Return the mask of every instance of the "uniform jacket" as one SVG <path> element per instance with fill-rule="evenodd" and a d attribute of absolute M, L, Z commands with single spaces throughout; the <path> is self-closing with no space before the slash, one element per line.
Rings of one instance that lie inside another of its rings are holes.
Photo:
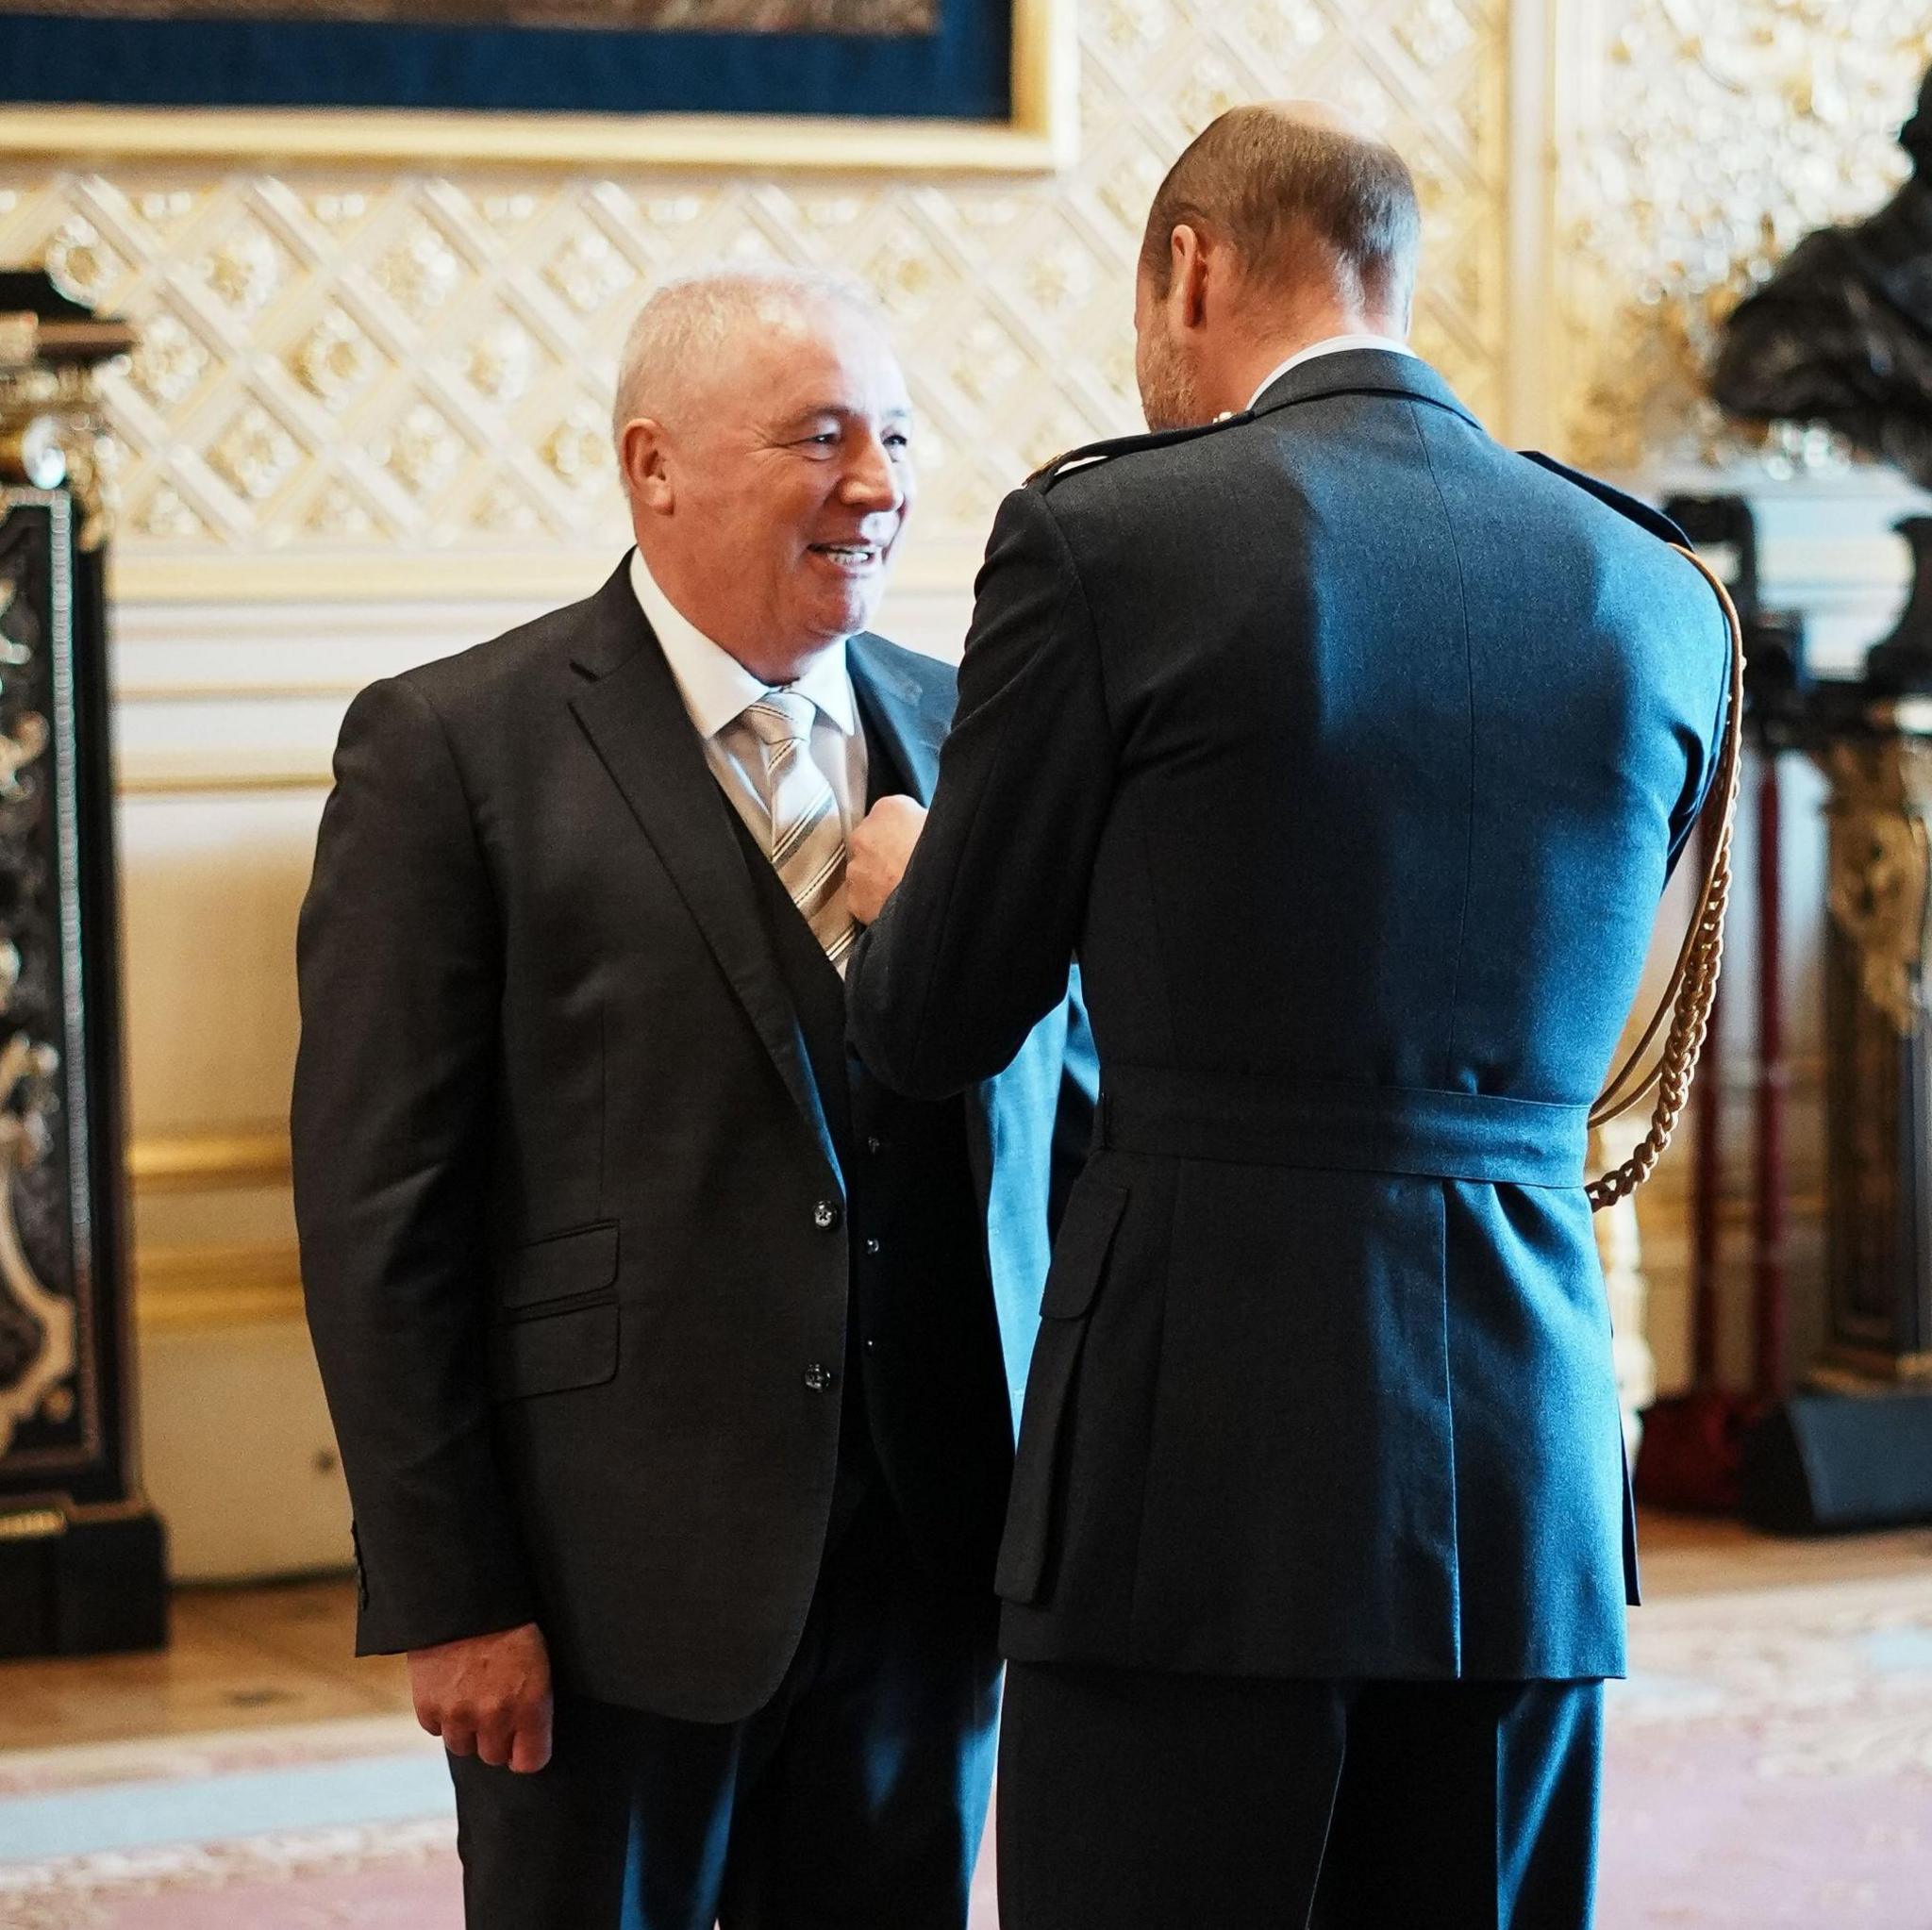
<path fill-rule="evenodd" d="M 951 1091 L 1002 1061 L 1054 1002 L 1075 955 L 1103 1064 L 1098 1149 L 1068 1205 L 1046 1292 L 999 1576 L 1009 1655 L 1275 1676 L 1566 1678 L 1622 1671 L 1627 1495 L 1605 1293 L 1583 1187 L 1586 1118 L 1632 1002 L 1663 884 L 1709 781 L 1728 674 L 1726 625 L 1701 574 L 1648 529 L 1565 475 L 1499 447 L 1424 362 L 1370 349 L 1334 353 L 1288 371 L 1247 412 L 1199 432 L 1137 439 L 1061 465 L 1006 500 L 991 537 L 932 815 L 905 878 L 850 966 L 854 1039 L 876 1073 L 909 1093 Z"/>
<path fill-rule="evenodd" d="M 1057 1130 L 1084 1152 L 1092 1082 L 1080 1086 L 1080 1023 L 1058 1000 L 949 1114 L 845 1089 L 841 989 L 818 952 L 803 966 L 783 920 L 801 924 L 721 792 L 622 566 L 597 594 L 477 648 L 365 690 L 347 712 L 299 935 L 303 1032 L 292 1105 L 296 1198 L 309 1319 L 358 1520 L 362 1651 L 404 1650 L 538 1620 L 563 1684 L 601 1699 L 694 1720 L 735 1721 L 770 1697 L 796 1648 L 825 1540 L 843 1412 L 862 1410 L 913 1540 L 963 1585 L 988 1586 L 1049 1244 Z M 928 790 L 954 695 L 951 668 L 862 635 L 847 650 L 877 788 Z M 864 1376 L 864 1403 L 845 1397 L 848 1362 Z"/>

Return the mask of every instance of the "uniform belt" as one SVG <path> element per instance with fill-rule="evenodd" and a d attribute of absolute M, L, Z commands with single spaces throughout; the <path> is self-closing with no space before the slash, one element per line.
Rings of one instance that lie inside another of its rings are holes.
<path fill-rule="evenodd" d="M 1446 1090 L 1306 1082 L 1127 1066 L 1104 1068 L 1095 1145 L 1125 1153 L 1228 1163 L 1338 1170 L 1543 1187 L 1580 1187 L 1584 1182 L 1589 1106 Z"/>

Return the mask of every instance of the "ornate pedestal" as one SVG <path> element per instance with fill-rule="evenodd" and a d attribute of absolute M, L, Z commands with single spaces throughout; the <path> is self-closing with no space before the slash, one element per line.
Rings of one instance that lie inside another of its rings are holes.
<path fill-rule="evenodd" d="M 160 1645 L 167 1633 L 161 1528 L 140 1494 L 135 1469 L 123 1185 L 116 894 L 103 591 L 105 516 L 97 488 L 91 364 L 129 345 L 129 332 L 66 304 L 37 276 L 0 274 L 0 1656 L 87 1653 Z"/>
<path fill-rule="evenodd" d="M 1829 804 L 1829 922 L 1826 955 L 1829 1337 L 1824 1372 L 1867 1382 L 1932 1379 L 1932 1019 L 1924 1000 L 1929 866 L 1932 862 L 1932 700 L 1915 697 L 1874 704 L 1857 733 L 1840 735 L 1821 752 L 1832 787 Z"/>

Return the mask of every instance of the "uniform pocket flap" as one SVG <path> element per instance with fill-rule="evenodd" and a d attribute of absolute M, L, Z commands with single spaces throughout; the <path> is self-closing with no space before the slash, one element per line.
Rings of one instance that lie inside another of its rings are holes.
<path fill-rule="evenodd" d="M 499 1401 L 602 1385 L 615 1376 L 618 1363 L 619 1311 L 615 1304 L 601 1304 L 527 1319 L 492 1330 L 489 1341 L 489 1365 L 491 1392 Z"/>
<path fill-rule="evenodd" d="M 552 1236 L 520 1249 L 510 1259 L 499 1288 L 498 1305 L 506 1308 L 522 1307 L 609 1287 L 616 1279 L 618 1265 L 618 1222 L 606 1221 Z"/>
<path fill-rule="evenodd" d="M 1089 1312 L 1106 1266 L 1114 1236 L 1128 1197 L 1126 1190 L 1082 1177 L 1069 1198 L 1057 1239 L 1041 1308 L 1043 1319 L 1079 1319 Z"/>

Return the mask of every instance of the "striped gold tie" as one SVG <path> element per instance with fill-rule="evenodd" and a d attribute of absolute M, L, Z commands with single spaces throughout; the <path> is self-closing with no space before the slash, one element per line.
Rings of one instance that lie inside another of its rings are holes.
<path fill-rule="evenodd" d="M 741 713 L 744 721 L 761 742 L 764 763 L 764 793 L 771 819 L 770 859 L 782 884 L 841 975 L 858 930 L 849 913 L 845 888 L 846 848 L 840 810 L 830 786 L 809 754 L 809 736 L 816 709 L 810 698 L 791 689 L 769 690 Z"/>

